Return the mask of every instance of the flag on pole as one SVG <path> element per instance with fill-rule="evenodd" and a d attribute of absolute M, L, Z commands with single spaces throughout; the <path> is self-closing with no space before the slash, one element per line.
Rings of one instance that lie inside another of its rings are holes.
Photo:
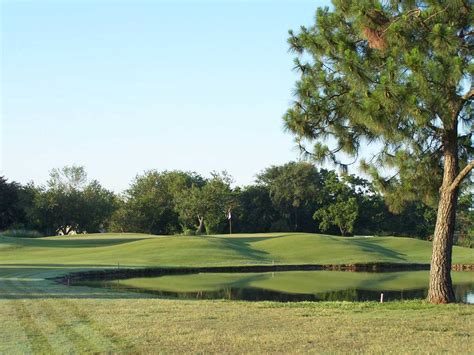
<path fill-rule="evenodd" d="M 232 217 L 231 210 L 230 207 L 227 213 L 227 217 L 229 222 L 229 233 L 231 236 L 232 232 Z"/>

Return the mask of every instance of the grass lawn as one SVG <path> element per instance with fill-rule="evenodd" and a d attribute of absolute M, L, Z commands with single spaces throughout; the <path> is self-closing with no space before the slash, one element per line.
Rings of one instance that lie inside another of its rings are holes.
<path fill-rule="evenodd" d="M 367 238 L 363 237 L 349 238 L 301 233 L 281 234 L 239 235 L 228 238 L 222 236 L 206 237 L 187 237 L 179 236 L 163 237 L 135 234 L 115 234 L 44 238 L 38 239 L 23 239 L 0 237 L 0 265 L 52 265 L 69 267 L 74 266 L 88 267 L 95 266 L 115 266 L 119 263 L 124 266 L 183 266 L 269 264 L 331 264 L 385 262 L 404 263 L 408 262 L 429 263 L 431 255 L 431 243 L 410 238 L 382 237 Z M 474 249 L 454 247 L 453 258 L 454 263 L 472 263 L 474 259 Z"/>
<path fill-rule="evenodd" d="M 157 237 L 137 234 L 119 235 L 97 235 L 32 239 L 0 238 L 0 353 L 121 352 L 299 352 L 436 352 L 445 351 L 467 353 L 474 349 L 474 307 L 467 305 L 433 306 L 420 301 L 385 303 L 306 302 L 294 303 L 177 300 L 151 298 L 145 294 L 84 287 L 68 287 L 54 283 L 46 278 L 84 269 L 112 267 L 166 266 L 237 265 L 279 263 L 292 264 L 304 263 L 407 262 L 428 263 L 431 251 L 431 243 L 407 238 L 343 238 L 310 234 L 280 234 L 201 237 Z M 455 247 L 454 263 L 473 263 L 473 250 Z M 290 277 L 277 283 L 282 288 L 294 278 Z M 419 281 L 414 273 L 414 285 Z"/>

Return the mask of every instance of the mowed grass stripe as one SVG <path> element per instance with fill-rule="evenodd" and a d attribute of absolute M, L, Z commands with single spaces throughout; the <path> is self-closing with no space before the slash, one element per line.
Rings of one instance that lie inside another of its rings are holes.
<path fill-rule="evenodd" d="M 90 352 L 101 352 L 114 350 L 110 345 L 103 347 L 102 344 L 106 343 L 102 335 L 97 334 L 95 330 L 91 328 L 89 320 L 86 318 L 78 316 L 78 314 L 73 312 L 71 307 L 66 303 L 58 299 L 47 299 L 38 303 L 38 305 L 53 323 L 54 322 L 71 344 L 79 353 Z"/>
<path fill-rule="evenodd" d="M 17 299 L 12 301 L 21 305 L 22 316 L 29 319 L 34 326 L 33 332 L 27 332 L 27 335 L 41 334 L 39 342 L 44 343 L 43 347 L 47 345 L 49 349 L 44 353 L 58 353 L 71 352 L 75 353 L 79 350 L 76 346 L 76 342 L 68 337 L 65 331 L 65 326 L 64 321 L 54 314 L 52 309 L 47 303 L 46 299 L 37 298 L 39 295 L 38 291 L 30 288 L 35 298 L 32 299 Z M 21 295 L 22 285 L 16 282 L 10 281 L 9 288 Z M 33 347 L 36 351 L 38 344 L 33 343 Z"/>
<path fill-rule="evenodd" d="M 26 301 L 30 303 L 42 302 L 43 308 L 51 318 L 56 313 L 72 321 L 70 326 L 76 328 L 75 331 L 95 348 L 86 351 L 93 352 L 116 352 L 125 350 L 136 354 L 139 350 L 133 345 L 128 343 L 118 334 L 111 329 L 107 328 L 93 320 L 88 309 L 83 308 L 77 298 L 77 288 L 73 287 L 69 287 L 47 280 L 41 280 L 41 282 L 33 282 L 35 286 L 31 286 L 32 283 L 24 280 L 37 280 L 46 272 L 41 269 L 34 270 L 30 269 L 13 269 L 8 272 L 2 274 L 11 280 L 7 289 L 17 297 L 31 297 L 33 299 Z M 104 296 L 107 297 L 110 292 L 108 289 L 103 292 L 95 293 L 85 298 L 92 298 Z M 122 293 L 113 293 L 118 298 Z M 80 342 L 74 347 L 81 348 Z M 73 333 L 69 332 L 71 336 L 69 338 L 74 337 Z M 45 305 L 45 301 L 51 306 Z M 124 293 L 123 297 L 128 297 Z"/>
<path fill-rule="evenodd" d="M 45 336 L 50 345 L 60 353 L 65 349 L 69 352 L 95 352 L 99 350 L 85 337 L 74 329 L 71 320 L 70 314 L 60 312 L 51 305 L 53 299 L 45 299 L 41 298 L 41 294 L 47 295 L 40 289 L 30 286 L 26 282 L 18 281 L 9 281 L 11 289 L 19 295 L 25 294 L 21 291 L 27 287 L 34 297 L 32 300 L 17 300 L 22 303 L 24 309 L 30 313 L 30 317 L 40 321 L 38 325 L 43 329 L 50 329 Z"/>
<path fill-rule="evenodd" d="M 34 349 L 34 353 L 47 354 L 55 353 L 55 348 L 51 342 L 51 339 L 45 333 L 46 328 L 41 323 L 34 313 L 32 313 L 30 307 L 25 305 L 25 300 L 14 299 L 9 302 L 9 304 L 15 311 L 16 319 L 25 334 L 30 345 L 29 348 Z"/>
<path fill-rule="evenodd" d="M 47 324 L 45 328 L 50 328 L 53 324 L 55 330 L 51 332 L 55 334 L 61 333 L 56 339 L 61 353 L 65 347 L 68 351 L 89 352 L 103 352 L 118 351 L 117 347 L 110 341 L 107 336 L 101 333 L 100 327 L 95 324 L 92 326 L 92 321 L 86 316 L 84 312 L 79 312 L 77 307 L 73 304 L 74 300 L 67 300 L 62 298 L 63 294 L 57 298 L 46 298 L 51 296 L 48 291 L 48 281 L 44 281 L 45 289 L 30 286 L 30 282 L 16 281 L 9 281 L 7 287 L 12 291 L 16 298 L 22 297 L 25 293 L 23 290 L 27 289 L 34 298 L 30 300 L 17 300 L 26 303 L 31 314 L 43 320 Z"/>
<path fill-rule="evenodd" d="M 101 336 L 99 340 L 100 344 L 102 344 L 100 352 L 109 352 L 125 351 L 131 353 L 139 353 L 141 349 L 135 346 L 135 345 L 128 342 L 111 328 L 107 327 L 93 319 L 87 309 L 78 306 L 80 302 L 72 300 L 73 301 L 68 301 L 67 305 L 74 313 L 76 315 L 83 319 L 87 320 L 89 327 L 96 331 L 96 335 L 98 332 Z"/>
<path fill-rule="evenodd" d="M 20 305 L 15 304 L 20 301 L 12 300 L 0 300 L 0 313 L 2 317 L 2 331 L 0 331 L 0 354 L 27 353 L 32 353 L 33 348 L 24 325 L 20 319 L 21 310 L 17 309 Z"/>
<path fill-rule="evenodd" d="M 48 354 L 53 353 L 54 348 L 46 334 L 44 333 L 42 324 L 38 323 L 37 317 L 32 313 L 27 301 L 19 298 L 22 293 L 16 286 L 12 280 L 8 279 L 9 280 L 1 280 L 0 284 L 2 291 L 2 296 L 9 299 L 7 305 L 13 312 L 14 319 L 10 319 L 10 323 L 15 323 L 15 327 L 19 333 L 15 332 L 15 344 L 21 343 L 21 352 L 26 353 L 33 352 L 30 350 L 34 349 L 34 353 L 41 353 Z M 5 345 L 3 343 L 0 347 L 1 353 L 9 353 L 11 352 L 1 348 Z M 13 279 L 16 273 L 10 273 L 9 276 Z M 20 349 L 14 349 L 17 351 Z"/>

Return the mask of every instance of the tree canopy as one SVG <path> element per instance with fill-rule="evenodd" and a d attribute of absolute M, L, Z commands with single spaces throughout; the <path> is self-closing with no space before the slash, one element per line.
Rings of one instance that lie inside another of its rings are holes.
<path fill-rule="evenodd" d="M 258 175 L 257 182 L 262 185 L 267 186 L 272 202 L 283 214 L 292 230 L 304 231 L 308 225 L 305 225 L 312 215 L 317 206 L 321 203 L 323 198 L 322 189 L 323 182 L 321 175 L 317 169 L 311 164 L 303 162 L 291 162 L 280 166 L 273 166 L 264 170 L 261 174 Z"/>
<path fill-rule="evenodd" d="M 333 225 L 338 227 L 342 236 L 353 232 L 355 223 L 358 217 L 359 209 L 355 189 L 348 183 L 353 180 L 351 176 L 344 176 L 340 178 L 333 172 L 327 172 L 323 188 L 325 200 L 323 204 L 315 211 L 313 217 L 320 222 L 319 227 L 322 231 L 326 231 Z"/>
<path fill-rule="evenodd" d="M 24 222 L 25 214 L 21 207 L 21 196 L 20 198 L 21 191 L 21 187 L 18 183 L 10 182 L 2 176 L 0 176 L 0 230 L 5 229 L 12 225 L 17 224 Z"/>
<path fill-rule="evenodd" d="M 195 227 L 197 234 L 203 233 L 205 228 L 207 234 L 218 232 L 219 226 L 225 222 L 227 214 L 234 207 L 236 202 L 233 196 L 232 190 L 230 185 L 232 181 L 229 175 L 225 172 L 220 174 L 212 173 L 211 179 L 207 180 L 204 185 L 200 186 L 195 184 L 189 189 L 180 191 L 177 196 L 176 210 L 184 223 L 185 227 Z"/>
<path fill-rule="evenodd" d="M 204 183 L 204 179 L 195 173 L 178 171 L 170 171 L 158 172 L 155 170 L 151 170 L 140 175 L 136 176 L 131 185 L 123 194 L 123 200 L 120 207 L 114 214 L 112 221 L 112 229 L 116 231 L 127 232 L 138 232 L 156 234 L 172 234 L 180 232 L 179 217 L 176 207 L 176 199 L 179 193 L 193 186 L 202 186 Z"/>
<path fill-rule="evenodd" d="M 106 228 L 106 224 L 115 209 L 115 195 L 101 186 L 97 180 L 89 181 L 83 167 L 73 166 L 60 169 L 53 169 L 50 173 L 50 177 L 46 185 L 41 187 L 29 186 L 33 206 L 27 209 L 30 214 L 29 218 L 36 227 L 48 234 L 54 234 L 58 233 L 66 235 L 71 233 L 96 232 Z"/>

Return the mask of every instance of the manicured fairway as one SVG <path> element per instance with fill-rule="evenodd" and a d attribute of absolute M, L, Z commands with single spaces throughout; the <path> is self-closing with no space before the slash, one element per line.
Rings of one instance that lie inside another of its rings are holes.
<path fill-rule="evenodd" d="M 444 351 L 466 353 L 474 349 L 474 307 L 467 305 L 432 306 L 421 301 L 386 303 L 302 303 L 282 304 L 269 302 L 197 301 L 155 299 L 143 294 L 84 287 L 67 287 L 45 279 L 77 270 L 122 266 L 238 265 L 278 263 L 339 263 L 384 261 L 395 262 L 429 262 L 430 243 L 406 238 L 343 238 L 305 234 L 279 234 L 224 237 L 155 237 L 143 235 L 96 235 L 64 238 L 24 239 L 0 238 L 0 353 L 128 352 L 299 352 L 303 351 L 324 352 L 435 352 Z M 454 258 L 455 263 L 473 263 L 473 250 L 455 247 Z"/>
<path fill-rule="evenodd" d="M 431 243 L 409 238 L 382 237 L 368 238 L 362 237 L 348 238 L 310 234 L 294 234 L 239 235 L 231 238 L 221 237 L 156 237 L 138 234 L 132 235 L 97 235 L 65 237 L 56 237 L 37 239 L 21 239 L 0 237 L 1 265 L 50 265 L 70 267 L 75 266 L 115 266 L 119 263 L 124 266 L 181 266 L 214 265 L 277 264 L 331 264 L 381 262 L 406 263 L 404 262 L 429 263 L 431 252 Z M 474 259 L 474 249 L 454 247 L 453 263 L 472 263 Z"/>

